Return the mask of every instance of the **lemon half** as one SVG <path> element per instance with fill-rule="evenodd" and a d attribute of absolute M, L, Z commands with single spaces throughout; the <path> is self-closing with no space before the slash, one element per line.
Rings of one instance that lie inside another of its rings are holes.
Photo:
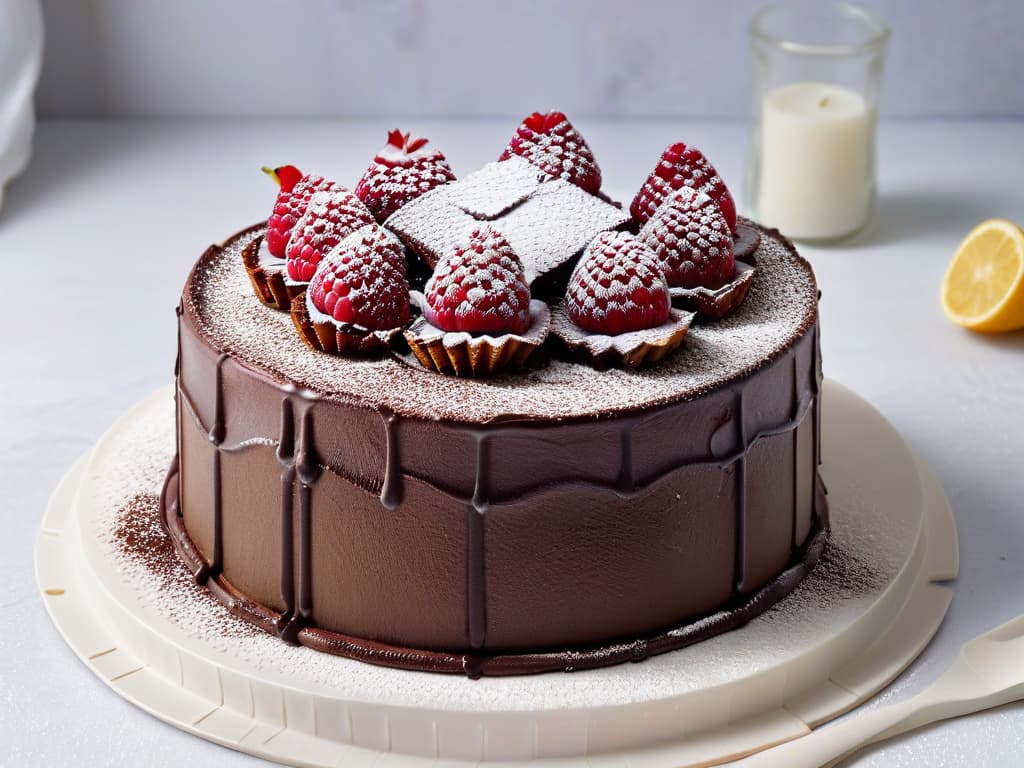
<path fill-rule="evenodd" d="M 952 321 L 971 330 L 990 332 L 1007 331 L 1024 328 L 1024 231 L 1014 223 L 1001 219 L 989 219 L 976 226 L 959 246 L 943 280 L 941 298 L 943 310 Z"/>

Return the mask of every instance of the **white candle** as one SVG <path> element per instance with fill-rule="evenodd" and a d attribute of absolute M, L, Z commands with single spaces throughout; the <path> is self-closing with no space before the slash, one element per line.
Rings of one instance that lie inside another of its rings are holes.
<path fill-rule="evenodd" d="M 756 203 L 760 221 L 795 239 L 829 239 L 854 233 L 866 222 L 872 197 L 872 136 L 875 124 L 874 113 L 860 93 L 828 83 L 807 82 L 789 85 L 769 92 L 763 101 L 761 120 L 761 161 Z"/>

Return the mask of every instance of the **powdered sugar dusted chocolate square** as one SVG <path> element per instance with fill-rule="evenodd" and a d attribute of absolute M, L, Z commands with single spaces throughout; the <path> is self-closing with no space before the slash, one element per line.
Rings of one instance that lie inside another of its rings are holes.
<path fill-rule="evenodd" d="M 496 219 L 527 199 L 548 176 L 531 164 L 519 157 L 512 157 L 505 161 L 491 163 L 446 187 L 445 192 L 451 203 L 477 219 L 492 220 Z"/>
<path fill-rule="evenodd" d="M 451 183 L 437 188 L 406 204 L 387 219 L 384 226 L 396 234 L 407 247 L 433 268 L 442 254 L 454 249 L 456 239 L 474 225 L 476 219 L 452 204 L 445 193 Z"/>
<path fill-rule="evenodd" d="M 495 223 L 523 262 L 528 283 L 566 262 L 582 250 L 600 232 L 621 226 L 630 219 L 627 213 L 571 184 L 559 179 L 551 179 L 542 184 L 529 198 Z"/>
<path fill-rule="evenodd" d="M 454 248 L 453 238 L 478 221 L 490 221 L 492 227 L 504 235 L 522 262 L 528 283 L 573 258 L 601 231 L 620 227 L 630 219 L 627 212 L 560 179 L 539 180 L 538 170 L 517 157 L 491 164 L 461 180 L 444 185 L 408 203 L 385 222 L 386 226 L 400 236 L 403 242 L 432 266 L 442 254 Z"/>

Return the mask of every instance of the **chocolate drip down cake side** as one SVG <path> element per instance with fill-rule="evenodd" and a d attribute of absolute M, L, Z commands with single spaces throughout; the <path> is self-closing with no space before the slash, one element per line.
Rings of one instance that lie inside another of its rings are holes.
<path fill-rule="evenodd" d="M 575 670 L 644 659 L 738 627 L 788 594 L 818 560 L 828 531 L 827 503 L 818 472 L 820 438 L 818 292 L 812 270 L 785 238 L 740 217 L 716 170 L 698 150 L 680 143 L 669 146 L 628 209 L 602 194 L 600 169 L 585 141 L 560 112 L 527 116 L 498 160 L 458 180 L 442 154 L 423 141 L 394 131 L 353 190 L 286 165 L 268 172 L 281 184 L 271 217 L 203 253 L 187 279 L 178 315 L 177 453 L 161 498 L 163 520 L 180 558 L 229 610 L 287 642 L 387 666 L 479 676 Z"/>

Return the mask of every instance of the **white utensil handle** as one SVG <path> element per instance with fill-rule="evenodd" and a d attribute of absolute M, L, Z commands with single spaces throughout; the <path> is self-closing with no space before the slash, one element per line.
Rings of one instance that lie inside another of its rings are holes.
<path fill-rule="evenodd" d="M 1021 685 L 1010 685 L 1000 691 L 986 690 L 968 664 L 959 656 L 956 661 L 928 688 L 908 700 L 867 712 L 855 714 L 834 724 L 816 730 L 805 736 L 753 755 L 738 764 L 746 768 L 757 766 L 778 766 L 786 768 L 826 765 L 857 750 L 867 744 L 897 735 L 936 721 L 971 713 L 1017 699 L 1024 694 Z"/>
<path fill-rule="evenodd" d="M 776 766 L 780 768 L 792 768 L 822 766 L 845 755 L 870 742 L 880 734 L 895 728 L 922 710 L 922 705 L 927 707 L 928 703 L 915 696 L 910 700 L 854 716 L 814 731 L 807 735 L 750 756 L 735 765 L 745 768 Z"/>
<path fill-rule="evenodd" d="M 1024 698 L 1024 685 L 1019 684 L 981 696 L 972 695 L 974 691 L 958 689 L 955 681 L 961 669 L 956 669 L 952 675 L 948 674 L 933 686 L 909 700 L 850 717 L 801 737 L 761 752 L 734 763 L 739 768 L 766 768 L 770 766 L 781 768 L 809 768 L 828 765 L 868 744 L 896 736 L 911 730 L 942 720 L 969 714 Z"/>

